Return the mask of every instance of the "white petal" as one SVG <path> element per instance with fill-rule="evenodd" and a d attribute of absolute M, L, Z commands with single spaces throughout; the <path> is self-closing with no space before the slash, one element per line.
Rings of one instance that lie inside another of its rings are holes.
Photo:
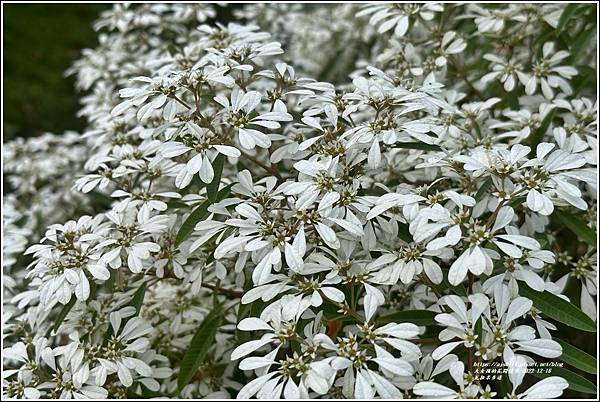
<path fill-rule="evenodd" d="M 557 398 L 562 395 L 564 389 L 568 388 L 569 384 L 564 378 L 553 376 L 544 379 L 538 382 L 526 390 L 524 393 L 525 394 L 524 399 L 531 399 L 540 400 L 544 399 Z"/>
<path fill-rule="evenodd" d="M 289 399 L 294 400 L 300 399 L 300 394 L 299 389 L 295 382 L 290 377 L 287 382 L 284 388 L 283 394 L 285 399 Z"/>
<path fill-rule="evenodd" d="M 79 279 L 79 283 L 76 285 L 75 290 L 75 294 L 78 300 L 82 301 L 87 300 L 90 294 L 90 286 L 87 278 L 83 270 L 80 271 Z"/>
<path fill-rule="evenodd" d="M 407 362 L 401 359 L 391 358 L 376 358 L 372 360 L 374 361 L 382 368 L 394 374 L 401 376 L 411 376 L 414 372 L 414 368 Z"/>
<path fill-rule="evenodd" d="M 250 317 L 244 319 L 238 323 L 237 328 L 244 331 L 265 330 L 273 331 L 272 327 L 264 321 L 259 318 L 254 317 Z"/>
<path fill-rule="evenodd" d="M 431 397 L 451 397 L 456 396 L 457 392 L 445 386 L 429 381 L 424 381 L 416 384 L 413 388 L 413 393 L 420 396 Z"/>
<path fill-rule="evenodd" d="M 460 256 L 451 266 L 448 273 L 448 280 L 451 285 L 455 286 L 463 282 L 468 273 L 469 267 L 466 263 L 471 250 L 467 249 Z"/>
<path fill-rule="evenodd" d="M 370 148 L 368 155 L 368 164 L 369 168 L 374 169 L 378 168 L 381 162 L 381 154 L 378 140 L 376 138 L 373 142 L 372 146 Z"/>
<path fill-rule="evenodd" d="M 239 366 L 240 370 L 253 370 L 271 365 L 273 364 L 273 360 L 268 358 L 262 357 L 248 357 L 240 362 Z"/>
<path fill-rule="evenodd" d="M 318 222 L 316 227 L 315 227 L 320 236 L 326 244 L 335 249 L 337 249 L 340 247 L 340 243 L 334 231 L 329 227 L 325 225 L 320 222 Z"/>
<path fill-rule="evenodd" d="M 372 286 L 367 283 L 364 284 L 366 294 L 364 297 L 364 302 L 365 318 L 367 322 L 370 321 L 371 317 L 376 313 L 377 308 L 385 302 L 385 298 L 383 294 L 380 290 Z"/>
<path fill-rule="evenodd" d="M 498 235 L 497 237 L 510 242 L 516 245 L 532 250 L 539 250 L 541 246 L 538 241 L 530 237 L 521 235 Z"/>
<path fill-rule="evenodd" d="M 446 343 L 439 346 L 433 351 L 431 356 L 434 360 L 438 360 L 442 358 L 452 351 L 453 350 L 459 345 L 463 343 L 462 341 L 456 341 L 454 342 Z"/>
<path fill-rule="evenodd" d="M 215 259 L 219 259 L 235 249 L 239 247 L 247 242 L 251 239 L 251 236 L 241 236 L 237 237 L 231 237 L 225 240 L 219 244 L 219 246 L 215 249 L 214 254 Z"/>
<path fill-rule="evenodd" d="M 356 379 L 354 393 L 354 397 L 358 399 L 372 399 L 375 393 L 371 385 L 359 370 L 356 375 Z"/>
<path fill-rule="evenodd" d="M 250 341 L 238 346 L 236 349 L 234 349 L 231 355 L 231 360 L 236 360 L 251 353 L 255 351 L 261 347 L 271 342 L 273 335 L 269 336 L 271 337 L 266 337 L 258 340 Z"/>
<path fill-rule="evenodd" d="M 507 362 L 509 378 L 513 386 L 513 390 L 519 387 L 523 380 L 525 374 L 527 370 L 527 361 L 523 356 L 519 355 L 515 355 L 511 360 Z"/>
<path fill-rule="evenodd" d="M 202 159 L 202 161 L 201 166 L 199 170 L 199 175 L 201 179 L 204 183 L 211 183 L 214 177 L 214 171 L 211 163 L 208 157 L 206 157 Z"/>
<path fill-rule="evenodd" d="M 304 265 L 304 262 L 302 256 L 300 256 L 296 249 L 291 245 L 289 243 L 285 243 L 285 255 L 286 261 L 290 269 L 296 272 L 300 271 Z"/>
<path fill-rule="evenodd" d="M 344 302 L 345 298 L 345 294 L 340 290 L 332 287 L 322 287 L 321 290 L 326 297 L 331 300 L 335 302 L 340 303 Z"/>
<path fill-rule="evenodd" d="M 504 318 L 503 319 L 503 323 L 509 323 L 522 316 L 526 314 L 530 310 L 533 305 L 532 301 L 524 297 L 518 297 L 512 301 Z"/>
<path fill-rule="evenodd" d="M 512 222 L 512 220 L 514 217 L 514 211 L 512 207 L 508 206 L 505 206 L 500 209 L 498 213 L 493 227 L 491 232 L 495 232 L 498 230 L 503 228 Z"/>
<path fill-rule="evenodd" d="M 220 145 L 213 145 L 213 149 L 214 148 L 220 153 L 227 156 L 233 157 L 237 157 L 241 156 L 241 152 L 236 148 L 232 146 Z"/>
<path fill-rule="evenodd" d="M 555 341 L 548 339 L 533 339 L 533 340 L 517 342 L 520 347 L 520 350 L 526 351 L 534 353 L 543 357 L 552 358 L 559 357 L 562 353 L 562 347 Z"/>
<path fill-rule="evenodd" d="M 247 384 L 238 392 L 237 399 L 241 399 L 244 400 L 249 399 L 257 393 L 277 372 L 275 371 L 262 376 L 257 378 L 251 381 Z"/>

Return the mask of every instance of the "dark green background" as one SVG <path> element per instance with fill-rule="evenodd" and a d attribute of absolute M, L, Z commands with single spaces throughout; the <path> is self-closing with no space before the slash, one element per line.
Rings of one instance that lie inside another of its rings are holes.
<path fill-rule="evenodd" d="M 80 55 L 81 49 L 95 47 L 97 43 L 96 34 L 92 28 L 93 21 L 98 18 L 100 12 L 111 6 L 108 4 L 4 4 L 3 9 L 4 37 L 3 49 L 4 57 L 3 94 L 4 98 L 4 119 L 3 124 L 4 142 L 18 136 L 35 136 L 49 131 L 59 134 L 66 130 L 81 130 L 84 126 L 84 121 L 76 117 L 79 96 L 74 88 L 74 77 L 64 79 L 63 73 Z"/>
<path fill-rule="evenodd" d="M 85 126 L 85 120 L 76 117 L 80 96 L 74 88 L 75 77 L 64 78 L 64 73 L 80 56 L 82 48 L 96 48 L 98 35 L 92 28 L 93 23 L 100 15 L 101 11 L 111 8 L 113 4 L 87 4 L 68 3 L 64 4 L 3 4 L 4 41 L 3 45 L 4 59 L 3 91 L 4 101 L 4 119 L 3 124 L 4 142 L 18 136 L 28 137 L 39 135 L 45 132 L 60 134 L 66 130 L 82 130 Z M 215 7 L 216 20 L 226 22 L 232 20 L 234 9 L 241 8 L 243 4 L 231 4 L 224 7 Z"/>

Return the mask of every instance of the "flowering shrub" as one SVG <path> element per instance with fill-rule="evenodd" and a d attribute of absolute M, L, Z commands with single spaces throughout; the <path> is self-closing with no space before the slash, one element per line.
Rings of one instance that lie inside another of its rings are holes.
<path fill-rule="evenodd" d="M 86 50 L 70 71 L 83 91 L 81 115 L 89 122 L 84 134 L 47 135 L 4 145 L 4 174 L 9 192 L 4 199 L 3 397 L 15 398 L 254 398 L 361 398 L 442 397 L 553 398 L 575 390 L 589 397 L 597 391 L 584 373 L 596 373 L 596 358 L 582 350 L 595 339 L 597 282 L 596 231 L 597 194 L 596 9 L 592 5 L 454 4 L 295 5 L 282 3 L 239 6 L 228 24 L 216 22 L 220 6 L 187 4 L 116 6 L 98 19 L 99 47 Z"/>

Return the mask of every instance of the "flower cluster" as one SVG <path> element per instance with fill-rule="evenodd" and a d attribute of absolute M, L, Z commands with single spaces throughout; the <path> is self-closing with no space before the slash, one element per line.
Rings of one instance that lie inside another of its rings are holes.
<path fill-rule="evenodd" d="M 220 6 L 205 4 L 117 4 L 98 19 L 99 46 L 85 51 L 70 70 L 83 92 L 81 114 L 87 121 L 86 131 L 4 144 L 5 176 L 10 187 L 3 208 L 4 398 L 364 398 L 552 398 L 562 396 L 576 375 L 566 368 L 543 373 L 541 382 L 528 369 L 538 363 L 561 360 L 585 372 L 585 364 L 567 353 L 594 359 L 571 344 L 569 331 L 581 333 L 578 348 L 586 348 L 584 331 L 596 330 L 597 93 L 589 80 L 595 78 L 595 47 L 587 44 L 596 29 L 593 6 L 430 4 L 331 5 L 248 4 L 235 8 L 232 21 L 218 21 Z M 502 368 L 493 378 L 479 372 L 486 364 Z M 574 390 L 591 392 L 582 377 Z"/>

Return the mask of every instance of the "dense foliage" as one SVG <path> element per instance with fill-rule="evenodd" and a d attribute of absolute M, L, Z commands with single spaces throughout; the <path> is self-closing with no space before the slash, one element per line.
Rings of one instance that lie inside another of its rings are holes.
<path fill-rule="evenodd" d="M 597 315 L 597 196 L 596 10 L 594 5 L 526 4 L 424 4 L 350 5 L 247 4 L 235 11 L 235 23 L 215 22 L 216 4 L 116 5 L 97 20 L 99 47 L 86 50 L 68 73 L 76 75 L 87 129 L 82 133 L 51 134 L 4 144 L 4 175 L 7 187 L 3 211 L 3 368 L 3 396 L 14 398 L 223 398 L 361 398 L 442 397 L 553 398 L 575 390 L 589 397 L 597 391 L 586 377 L 596 372 L 594 344 Z M 539 369 L 544 362 L 563 362 L 563 367 Z"/>

